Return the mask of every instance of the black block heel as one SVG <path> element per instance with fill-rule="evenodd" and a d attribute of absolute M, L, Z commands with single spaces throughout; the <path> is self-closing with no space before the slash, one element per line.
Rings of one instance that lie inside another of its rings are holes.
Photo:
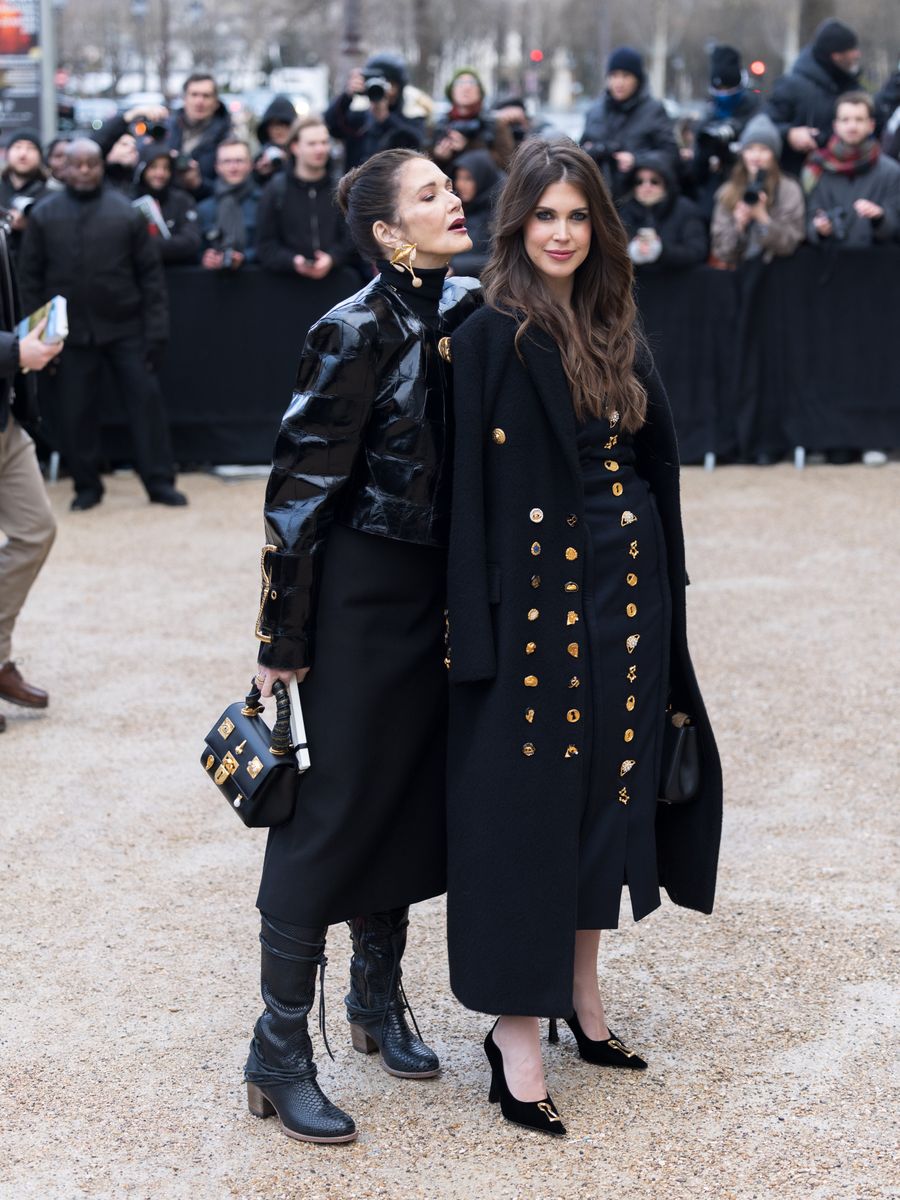
<path fill-rule="evenodd" d="M 488 1099 L 491 1104 L 499 1101 L 503 1117 L 512 1123 L 554 1136 L 565 1136 L 566 1130 L 549 1093 L 540 1102 L 523 1102 L 515 1098 L 510 1091 L 504 1074 L 502 1053 L 494 1041 L 492 1028 L 484 1040 L 484 1050 L 491 1068 L 491 1081 Z"/>
<path fill-rule="evenodd" d="M 648 1063 L 635 1052 L 629 1049 L 610 1031 L 610 1038 L 603 1040 L 593 1040 L 588 1038 L 581 1026 L 576 1013 L 574 1011 L 571 1016 L 564 1019 L 576 1039 L 580 1056 L 584 1060 L 593 1064 L 625 1069 L 642 1070 L 647 1068 Z M 548 1039 L 550 1043 L 558 1042 L 559 1038 L 556 1019 L 551 1019 Z"/>

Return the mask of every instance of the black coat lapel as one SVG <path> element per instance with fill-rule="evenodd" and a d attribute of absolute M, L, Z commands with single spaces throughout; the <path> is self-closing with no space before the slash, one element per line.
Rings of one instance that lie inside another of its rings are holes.
<path fill-rule="evenodd" d="M 580 488 L 581 474 L 577 451 L 575 418 L 571 395 L 558 348 L 552 338 L 545 331 L 532 327 L 519 342 L 527 371 L 541 399 L 549 420 L 563 452 L 567 466 Z"/>

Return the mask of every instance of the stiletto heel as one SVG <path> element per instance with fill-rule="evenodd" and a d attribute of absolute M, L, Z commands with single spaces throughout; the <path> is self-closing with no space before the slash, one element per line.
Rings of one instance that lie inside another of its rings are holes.
<path fill-rule="evenodd" d="M 493 1039 L 493 1030 L 496 1026 L 496 1022 L 484 1040 L 484 1050 L 491 1068 L 491 1082 L 488 1101 L 492 1103 L 499 1101 L 503 1117 L 512 1123 L 555 1136 L 564 1136 L 566 1131 L 549 1092 L 541 1102 L 522 1102 L 513 1096 L 506 1081 L 503 1065 L 502 1053 Z"/>
<path fill-rule="evenodd" d="M 370 1054 L 378 1051 L 378 1043 L 359 1025 L 354 1023 L 350 1023 L 351 1042 L 354 1049 L 358 1052 L 365 1054 Z"/>
<path fill-rule="evenodd" d="M 277 1114 L 276 1109 L 255 1084 L 247 1083 L 247 1092 L 248 1107 L 251 1114 L 261 1120 Z"/>
<path fill-rule="evenodd" d="M 558 1026 L 557 1019 L 551 1018 L 549 1021 L 548 1042 L 551 1044 L 555 1044 L 559 1042 Z"/>
<path fill-rule="evenodd" d="M 646 1069 L 648 1063 L 635 1052 L 627 1048 L 615 1035 L 610 1028 L 610 1038 L 603 1040 L 593 1040 L 587 1037 L 578 1020 L 577 1013 L 573 1012 L 571 1016 L 564 1019 L 576 1039 L 580 1056 L 585 1061 L 598 1065 L 636 1070 Z"/>

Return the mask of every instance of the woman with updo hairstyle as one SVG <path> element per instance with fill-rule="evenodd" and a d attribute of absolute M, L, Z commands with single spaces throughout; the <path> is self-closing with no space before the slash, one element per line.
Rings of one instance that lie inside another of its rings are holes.
<path fill-rule="evenodd" d="M 281 424 L 266 494 L 257 680 L 265 697 L 275 681 L 299 681 L 312 765 L 301 778 L 293 817 L 269 831 L 260 890 L 263 1012 L 257 1022 L 245 1071 L 250 1111 L 259 1118 L 276 1114 L 287 1136 L 313 1142 L 345 1142 L 357 1137 L 353 1119 L 329 1101 L 318 1086 L 307 1018 L 314 1001 L 317 972 L 324 973 L 327 927 L 346 920 L 352 939 L 347 1015 L 354 1049 L 377 1054 L 388 1073 L 406 1079 L 432 1078 L 441 1070 L 437 1056 L 407 1026 L 401 965 L 411 904 L 444 893 L 446 862 L 445 803 L 446 693 L 444 622 L 450 471 L 448 459 L 449 334 L 481 301 L 476 280 L 446 277 L 450 257 L 470 247 L 461 204 L 444 173 L 420 153 L 388 149 L 342 178 L 337 198 L 358 248 L 378 265 L 378 277 L 312 325 L 303 348 L 293 397 Z"/>
<path fill-rule="evenodd" d="M 717 750 L 688 652 L 685 618 L 685 559 L 680 511 L 678 455 L 671 411 L 638 326 L 627 237 L 596 162 L 568 139 L 524 142 L 497 202 L 492 255 L 482 275 L 486 303 L 452 337 L 455 389 L 454 487 L 448 580 L 450 710 L 448 757 L 448 936 L 452 990 L 465 1006 L 499 1016 L 483 1043 L 491 1071 L 490 1096 L 508 1120 L 551 1134 L 565 1133 L 563 1121 L 545 1086 L 538 1019 L 550 1018 L 550 1042 L 558 1042 L 557 1018 L 565 1020 L 581 1058 L 605 1068 L 642 1069 L 647 1063 L 608 1028 L 596 970 L 601 931 L 616 929 L 624 884 L 636 921 L 659 906 L 661 884 L 674 903 L 709 913 L 713 905 L 721 816 L 721 775 Z M 675 742 L 695 739 L 693 763 L 677 758 Z"/>

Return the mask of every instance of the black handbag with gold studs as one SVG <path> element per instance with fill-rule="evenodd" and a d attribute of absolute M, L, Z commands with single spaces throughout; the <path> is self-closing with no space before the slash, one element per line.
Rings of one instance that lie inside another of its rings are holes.
<path fill-rule="evenodd" d="M 688 803 L 696 797 L 700 786 L 700 760 L 697 728 L 685 713 L 667 710 L 663 739 L 661 782 L 659 799 L 666 804 Z"/>
<path fill-rule="evenodd" d="M 254 680 L 245 700 L 229 706 L 207 736 L 201 759 L 204 769 L 235 812 L 248 827 L 270 827 L 287 821 L 293 813 L 299 776 L 297 756 L 292 743 L 290 701 L 287 689 L 281 681 L 276 681 L 273 688 L 276 702 L 276 720 L 272 730 L 262 719 L 263 708 L 259 689 Z"/>

